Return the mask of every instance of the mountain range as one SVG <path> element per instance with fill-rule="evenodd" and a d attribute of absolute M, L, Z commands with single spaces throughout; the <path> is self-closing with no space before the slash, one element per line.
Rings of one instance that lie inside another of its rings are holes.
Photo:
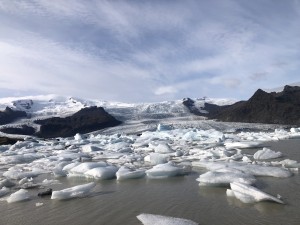
<path fill-rule="evenodd" d="M 269 124 L 300 125 L 300 87 L 294 86 L 285 86 L 283 90 L 279 92 L 268 92 L 258 89 L 249 100 L 236 102 L 230 99 L 220 99 L 200 98 L 196 99 L 186 98 L 182 100 L 172 101 L 168 101 L 157 103 L 139 103 L 133 104 L 92 100 L 86 100 L 70 97 L 65 97 L 54 95 L 34 96 L 15 98 L 6 98 L 0 99 L 0 126 L 1 136 L 18 135 L 32 135 L 44 138 L 65 137 L 74 135 L 77 133 L 85 133 L 95 131 L 114 126 L 118 126 L 122 123 L 131 123 L 134 121 L 138 121 L 144 124 L 159 123 L 171 118 L 176 119 L 181 118 L 182 121 L 189 120 L 212 120 L 230 122 L 255 123 Z"/>

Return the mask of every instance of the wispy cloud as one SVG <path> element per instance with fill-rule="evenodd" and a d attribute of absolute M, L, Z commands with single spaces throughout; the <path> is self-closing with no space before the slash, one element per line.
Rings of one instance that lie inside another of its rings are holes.
<path fill-rule="evenodd" d="M 299 1 L 246 1 L 228 0 L 198 1 L 194 0 L 182 1 L 119 1 L 47 0 L 8 0 L 0 2 L 0 88 L 5 88 L 7 94 L 11 89 L 11 96 L 15 93 L 52 93 L 121 101 L 156 101 L 189 96 L 200 96 L 248 98 L 257 88 L 270 88 L 299 81 L 298 75 L 300 51 L 297 47 L 300 43 L 300 20 Z"/>

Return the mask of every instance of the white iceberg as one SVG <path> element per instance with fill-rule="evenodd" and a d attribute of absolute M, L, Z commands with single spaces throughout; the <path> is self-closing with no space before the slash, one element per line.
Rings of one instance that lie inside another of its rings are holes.
<path fill-rule="evenodd" d="M 114 178 L 116 175 L 116 171 L 117 173 L 118 168 L 114 166 L 107 166 L 105 167 L 97 167 L 87 171 L 83 174 L 87 176 L 88 177 L 90 177 L 101 180 L 110 179 Z"/>
<path fill-rule="evenodd" d="M 144 161 L 146 162 L 150 162 L 152 166 L 153 165 L 154 165 L 166 163 L 169 161 L 170 157 L 170 156 L 166 154 L 154 153 L 150 153 L 150 154 L 144 157 Z"/>
<path fill-rule="evenodd" d="M 282 157 L 282 153 L 280 152 L 276 152 L 268 148 L 264 148 L 261 150 L 259 150 L 253 155 L 254 159 L 259 160 L 264 160 L 277 158 Z"/>
<path fill-rule="evenodd" d="M 104 167 L 108 165 L 104 162 L 85 162 L 83 163 L 82 163 L 76 166 L 69 170 L 70 173 L 73 174 L 77 174 L 81 175 L 90 170 L 97 167 Z"/>
<path fill-rule="evenodd" d="M 97 146 L 92 145 L 88 144 L 90 145 L 85 145 L 80 148 L 82 148 L 82 152 L 87 153 L 98 151 L 103 151 L 103 149 Z"/>
<path fill-rule="evenodd" d="M 279 167 L 267 166 L 258 165 L 254 164 L 250 164 L 241 162 L 215 162 L 203 161 L 200 161 L 196 162 L 192 162 L 192 166 L 197 167 L 201 167 L 205 168 L 209 170 L 217 170 L 225 168 L 230 168 L 239 170 L 245 173 L 250 174 L 256 176 L 269 176 L 273 177 L 284 178 L 292 176 L 292 173 L 287 169 Z"/>
<path fill-rule="evenodd" d="M 176 176 L 180 174 L 182 174 L 181 173 L 183 169 L 179 167 L 175 166 L 171 163 L 167 163 L 163 164 L 159 164 L 155 166 L 151 169 L 147 170 L 146 173 L 148 178 L 164 178 Z"/>
<path fill-rule="evenodd" d="M 225 145 L 227 149 L 240 148 L 251 148 L 260 147 L 263 143 L 264 142 L 254 141 L 244 141 L 242 142 L 225 142 L 224 145 Z"/>
<path fill-rule="evenodd" d="M 140 178 L 144 176 L 145 176 L 145 170 L 142 169 L 134 170 L 124 166 L 123 166 L 117 171 L 116 175 L 117 179 L 118 180 L 135 179 Z"/>
<path fill-rule="evenodd" d="M 158 145 L 154 147 L 154 151 L 157 153 L 161 153 L 164 154 L 168 153 L 172 153 L 175 151 L 166 143 L 159 143 Z"/>
<path fill-rule="evenodd" d="M 22 201 L 28 200 L 30 197 L 27 190 L 21 189 L 12 194 L 7 198 L 7 202 L 10 203 Z"/>
<path fill-rule="evenodd" d="M 20 180 L 24 178 L 28 178 L 35 177 L 43 173 L 44 172 L 38 171 L 21 171 L 13 170 L 9 170 L 5 172 L 4 171 L 3 176 L 7 178 L 16 180 Z"/>
<path fill-rule="evenodd" d="M 251 184 L 255 183 L 256 180 L 254 176 L 250 174 L 245 173 L 235 169 L 228 169 L 226 170 L 209 171 L 205 173 L 200 175 L 198 179 L 196 179 L 199 183 L 200 186 L 229 186 L 230 183 L 237 182 L 247 184 Z"/>
<path fill-rule="evenodd" d="M 1 197 L 9 193 L 10 191 L 10 189 L 6 187 L 2 187 L 0 190 L 0 197 Z"/>
<path fill-rule="evenodd" d="M 281 200 L 256 188 L 252 186 L 235 182 L 233 183 L 230 184 L 230 185 L 232 192 L 231 191 L 227 191 L 227 193 L 229 196 L 233 196 L 233 195 L 240 200 L 245 203 L 253 203 L 263 201 L 273 201 L 282 204 L 284 204 L 285 203 Z"/>
<path fill-rule="evenodd" d="M 197 225 L 199 224 L 195 222 L 187 219 L 171 217 L 159 215 L 149 214 L 141 214 L 137 216 L 138 220 L 139 220 L 145 225 Z"/>
<path fill-rule="evenodd" d="M 60 200 L 74 198 L 79 197 L 83 197 L 89 194 L 96 185 L 94 182 L 90 182 L 92 183 L 82 184 L 84 185 L 79 185 L 69 188 L 58 191 L 53 191 L 52 194 L 51 199 L 56 199 Z"/>

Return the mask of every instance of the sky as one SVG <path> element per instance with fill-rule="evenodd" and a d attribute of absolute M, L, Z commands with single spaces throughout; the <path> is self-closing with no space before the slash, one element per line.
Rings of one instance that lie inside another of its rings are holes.
<path fill-rule="evenodd" d="M 110 101 L 133 102 L 154 102 L 181 99 L 185 97 L 198 98 L 205 96 L 213 98 L 232 98 L 240 100 L 248 100 L 258 88 L 270 89 L 299 81 L 300 61 L 300 0 L 144 0 L 17 0 L 0 0 L 0 97 L 7 97 L 31 95 L 52 94 Z"/>

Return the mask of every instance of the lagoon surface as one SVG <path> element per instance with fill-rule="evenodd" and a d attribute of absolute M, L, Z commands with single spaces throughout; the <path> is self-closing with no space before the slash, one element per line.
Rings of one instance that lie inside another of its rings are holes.
<path fill-rule="evenodd" d="M 194 169 L 192 173 L 186 176 L 151 180 L 146 178 L 121 181 L 114 180 L 97 181 L 97 185 L 92 194 L 87 197 L 62 201 L 52 200 L 48 197 L 40 198 L 35 196 L 29 201 L 8 204 L 5 200 L 0 202 L 0 209 L 1 213 L 0 224 L 13 225 L 30 225 L 34 224 L 53 225 L 69 224 L 76 225 L 91 224 L 104 225 L 137 225 L 141 224 L 135 217 L 142 213 L 147 213 L 184 218 L 192 220 L 202 225 L 228 225 L 249 224 L 296 225 L 300 224 L 300 177 L 298 173 L 292 177 L 286 178 L 258 177 L 256 186 L 263 191 L 275 196 L 279 193 L 286 204 L 282 205 L 272 202 L 261 202 L 253 204 L 244 204 L 235 198 L 226 197 L 226 187 L 199 187 L 196 179 L 206 170 Z M 284 154 L 284 158 L 300 161 L 300 139 L 291 139 L 275 142 L 268 142 L 267 146 L 276 151 L 280 151 Z M 54 190 L 58 190 L 87 182 L 86 178 L 71 177 L 59 179 L 62 184 L 51 185 Z M 242 150 L 253 154 L 257 149 Z M 36 178 L 42 180 L 49 177 L 43 175 Z M 36 195 L 37 190 L 30 190 L 32 195 Z M 44 203 L 37 207 L 35 203 Z"/>

